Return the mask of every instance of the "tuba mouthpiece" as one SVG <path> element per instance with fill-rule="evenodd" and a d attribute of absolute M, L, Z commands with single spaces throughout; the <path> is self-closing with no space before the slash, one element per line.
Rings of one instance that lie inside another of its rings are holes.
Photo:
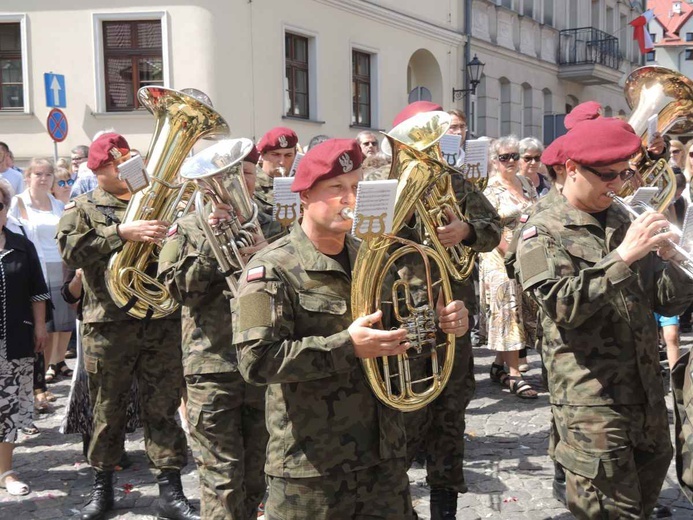
<path fill-rule="evenodd" d="M 354 216 L 354 211 L 353 209 L 349 207 L 344 207 L 340 212 L 340 216 L 345 220 L 353 220 Z"/>

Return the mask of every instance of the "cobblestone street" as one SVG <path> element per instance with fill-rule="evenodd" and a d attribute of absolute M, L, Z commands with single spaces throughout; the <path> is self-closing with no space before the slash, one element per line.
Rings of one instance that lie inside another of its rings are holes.
<path fill-rule="evenodd" d="M 467 520 L 482 518 L 518 520 L 568 519 L 573 517 L 552 496 L 553 467 L 547 455 L 549 415 L 547 395 L 543 390 L 538 400 L 521 400 L 488 379 L 488 372 L 493 358 L 489 350 L 479 347 L 475 350 L 477 391 L 467 414 L 466 476 L 470 492 L 459 497 L 457 518 Z M 81 437 L 77 435 L 62 436 L 58 430 L 69 388 L 69 381 L 63 380 L 50 387 L 59 398 L 52 414 L 40 416 L 36 422 L 41 434 L 30 437 L 25 436 L 15 452 L 15 469 L 32 488 L 32 493 L 24 497 L 9 497 L 4 490 L 0 490 L 0 518 L 17 520 L 67 518 L 76 516 L 92 486 L 91 472 L 82 455 Z M 108 517 L 122 519 L 151 518 L 154 503 L 158 493 L 154 477 L 148 468 L 143 445 L 142 432 L 128 436 L 126 447 L 134 463 L 131 468 L 117 473 L 115 510 Z M 674 519 L 693 519 L 693 507 L 679 491 L 673 461 L 661 495 L 661 502 L 671 507 Z M 429 519 L 428 490 L 425 484 L 425 470 L 416 466 L 409 472 L 416 509 L 422 519 Z M 191 457 L 183 473 L 183 483 L 187 494 L 197 506 L 199 496 L 197 471 Z M 530 350 L 531 369 L 526 379 L 538 389 L 541 384 L 539 356 Z M 693 335 L 687 335 L 683 345 L 691 345 Z"/>

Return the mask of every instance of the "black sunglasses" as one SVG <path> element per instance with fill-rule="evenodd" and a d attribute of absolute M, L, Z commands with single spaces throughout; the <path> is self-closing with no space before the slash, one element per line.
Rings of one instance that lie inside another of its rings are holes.
<path fill-rule="evenodd" d="M 67 181 L 63 180 L 59 180 L 58 179 L 57 184 L 59 187 L 72 186 L 74 185 L 75 181 L 74 179 L 68 179 Z"/>
<path fill-rule="evenodd" d="M 506 153 L 504 154 L 499 154 L 498 156 L 498 160 L 503 163 L 507 162 L 511 159 L 515 161 L 517 161 L 521 158 L 519 153 Z"/>
<path fill-rule="evenodd" d="M 538 156 L 525 156 L 524 155 L 523 160 L 528 163 L 531 162 L 541 162 L 541 157 L 540 155 Z"/>
<path fill-rule="evenodd" d="M 599 172 L 585 165 L 581 165 L 581 167 L 592 173 L 600 178 L 603 182 L 609 182 L 619 177 L 624 182 L 632 178 L 636 174 L 635 170 L 628 168 L 620 172 L 611 172 L 605 173 Z"/>

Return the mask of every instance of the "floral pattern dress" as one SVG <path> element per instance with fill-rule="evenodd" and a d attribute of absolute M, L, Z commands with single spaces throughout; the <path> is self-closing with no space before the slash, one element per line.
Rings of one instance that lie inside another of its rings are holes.
<path fill-rule="evenodd" d="M 536 336 L 537 308 L 530 299 L 523 295 L 521 288 L 517 282 L 508 278 L 503 256 L 497 248 L 490 252 L 480 254 L 480 299 L 483 312 L 486 318 L 488 348 L 497 351 L 515 351 L 534 344 Z M 529 180 L 518 175 L 522 185 L 524 198 L 519 198 L 502 184 L 498 174 L 490 179 L 484 194 L 499 213 L 503 227 L 502 235 L 507 243 L 511 243 L 514 232 L 520 226 L 522 214 L 539 199 L 536 190 Z"/>

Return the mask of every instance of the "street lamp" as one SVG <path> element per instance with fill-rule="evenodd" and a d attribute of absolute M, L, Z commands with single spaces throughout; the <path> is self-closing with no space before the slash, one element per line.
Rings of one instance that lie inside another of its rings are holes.
<path fill-rule="evenodd" d="M 467 63 L 466 68 L 466 76 L 469 82 L 470 88 L 462 89 L 453 89 L 453 102 L 459 101 L 462 97 L 464 93 L 469 92 L 474 96 L 476 88 L 480 82 L 485 64 L 480 61 L 475 54 L 474 58 Z"/>

